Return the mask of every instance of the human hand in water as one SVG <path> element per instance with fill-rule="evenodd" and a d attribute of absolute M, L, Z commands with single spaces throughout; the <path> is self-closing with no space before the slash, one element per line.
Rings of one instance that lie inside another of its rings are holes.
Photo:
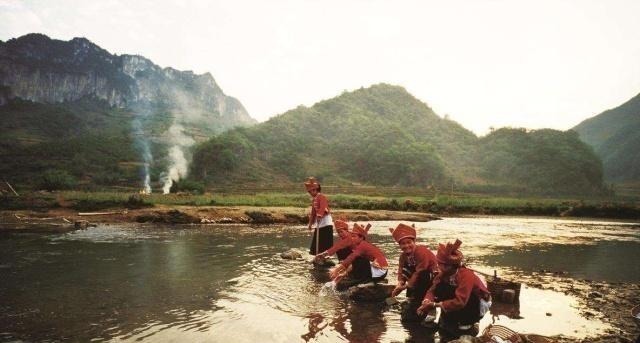
<path fill-rule="evenodd" d="M 339 264 L 337 266 L 333 268 L 329 271 L 329 275 L 332 280 L 334 280 L 339 276 L 340 276 L 345 269 L 343 265 Z"/>
<path fill-rule="evenodd" d="M 436 307 L 436 303 L 428 299 L 424 299 L 420 307 L 418 307 L 417 311 L 416 311 L 418 315 L 422 315 L 430 311 Z"/>
<path fill-rule="evenodd" d="M 395 297 L 408 287 L 406 283 L 405 282 L 401 282 L 399 281 L 395 288 L 393 290 L 391 294 L 391 297 Z"/>
<path fill-rule="evenodd" d="M 327 256 L 327 252 L 325 250 L 324 252 L 320 253 L 316 255 L 315 255 L 314 259 L 315 261 L 319 261 L 326 257 Z"/>

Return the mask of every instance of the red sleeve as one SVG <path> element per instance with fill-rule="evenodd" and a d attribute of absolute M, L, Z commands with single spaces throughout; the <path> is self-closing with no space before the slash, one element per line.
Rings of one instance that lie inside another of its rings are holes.
<path fill-rule="evenodd" d="M 309 223 L 310 225 L 314 223 L 316 219 L 316 212 L 315 199 L 313 199 L 311 205 L 311 212 L 309 215 Z"/>
<path fill-rule="evenodd" d="M 424 302 L 424 300 L 428 300 L 432 302 L 436 299 L 434 293 L 437 285 L 441 282 L 442 282 L 442 274 L 438 274 L 434 279 L 432 285 L 426 293 L 423 299 Z"/>
<path fill-rule="evenodd" d="M 362 243 L 360 243 L 352 252 L 348 257 L 344 259 L 341 263 L 346 269 L 355 259 L 363 254 Z"/>
<path fill-rule="evenodd" d="M 455 297 L 452 299 L 443 301 L 441 308 L 446 312 L 454 311 L 462 309 L 467 303 L 469 299 L 474 286 L 475 280 L 475 274 L 467 269 L 465 268 L 460 268 L 456 276 L 456 280 L 458 285 L 455 292 Z"/>
<path fill-rule="evenodd" d="M 329 256 L 333 255 L 334 254 L 339 250 L 349 247 L 351 244 L 351 240 L 349 237 L 342 239 L 336 243 L 330 248 L 326 251 Z"/>
<path fill-rule="evenodd" d="M 318 217 L 322 217 L 329 213 L 329 205 L 328 200 L 325 195 L 321 194 L 317 194 L 316 197 L 316 207 L 317 205 L 316 212 L 316 216 Z"/>
<path fill-rule="evenodd" d="M 406 281 L 404 276 L 403 275 L 403 268 L 406 262 L 406 255 L 403 253 L 400 254 L 399 263 L 397 276 L 397 280 L 400 281 Z"/>
<path fill-rule="evenodd" d="M 430 270 L 432 273 L 435 268 L 436 264 L 435 256 L 426 246 L 417 246 L 414 253 L 415 258 L 417 263 L 415 272 L 413 273 L 411 277 L 408 281 L 408 287 L 413 288 L 420 272 L 426 270 Z"/>

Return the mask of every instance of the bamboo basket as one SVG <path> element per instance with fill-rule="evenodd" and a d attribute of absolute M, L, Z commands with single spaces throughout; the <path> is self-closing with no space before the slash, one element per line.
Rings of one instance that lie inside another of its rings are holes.
<path fill-rule="evenodd" d="M 518 302 L 521 289 L 521 283 L 511 281 L 499 278 L 500 277 L 492 276 L 487 278 L 487 287 L 492 296 L 494 301 L 502 301 L 502 295 L 504 290 L 511 289 L 515 291 L 514 303 Z"/>
<path fill-rule="evenodd" d="M 491 339 L 496 336 L 506 341 L 512 343 L 525 343 L 521 336 L 516 332 L 506 327 L 499 325 L 488 325 L 484 330 L 482 334 L 479 338 L 479 343 L 490 343 L 495 342 Z"/>

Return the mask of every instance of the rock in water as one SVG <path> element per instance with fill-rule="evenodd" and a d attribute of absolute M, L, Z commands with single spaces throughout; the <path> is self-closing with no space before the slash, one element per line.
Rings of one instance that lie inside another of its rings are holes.
<path fill-rule="evenodd" d="M 296 259 L 300 259 L 302 258 L 302 254 L 300 252 L 293 249 L 290 249 L 290 250 L 283 252 L 279 255 L 284 259 L 292 259 L 292 260 Z"/>
<path fill-rule="evenodd" d="M 383 302 L 392 295 L 391 293 L 395 287 L 395 285 L 366 283 L 360 285 L 354 286 L 348 289 L 348 294 L 350 298 L 356 301 L 373 302 Z"/>
<path fill-rule="evenodd" d="M 88 221 L 84 220 L 77 220 L 76 222 L 75 220 L 74 226 L 76 230 L 83 230 L 87 229 L 90 225 L 90 224 Z"/>

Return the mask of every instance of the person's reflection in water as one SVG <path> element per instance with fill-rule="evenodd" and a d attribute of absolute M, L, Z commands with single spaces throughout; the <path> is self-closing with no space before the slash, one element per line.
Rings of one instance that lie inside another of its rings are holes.
<path fill-rule="evenodd" d="M 324 320 L 324 316 L 319 313 L 310 313 L 307 317 L 309 321 L 308 327 L 309 331 L 300 337 L 306 342 L 308 342 L 312 339 L 315 338 L 317 334 L 327 327 L 328 323 Z"/>
<path fill-rule="evenodd" d="M 405 339 L 404 343 L 435 343 L 435 333 L 437 332 L 437 328 L 427 328 L 419 323 L 415 322 L 402 322 L 402 326 L 406 329 L 408 333 L 408 337 Z"/>
<path fill-rule="evenodd" d="M 378 304 L 356 303 L 348 303 L 344 311 L 339 313 L 330 323 L 337 333 L 338 333 L 348 341 L 353 343 L 378 342 L 386 330 L 386 324 L 383 317 L 384 308 Z"/>

